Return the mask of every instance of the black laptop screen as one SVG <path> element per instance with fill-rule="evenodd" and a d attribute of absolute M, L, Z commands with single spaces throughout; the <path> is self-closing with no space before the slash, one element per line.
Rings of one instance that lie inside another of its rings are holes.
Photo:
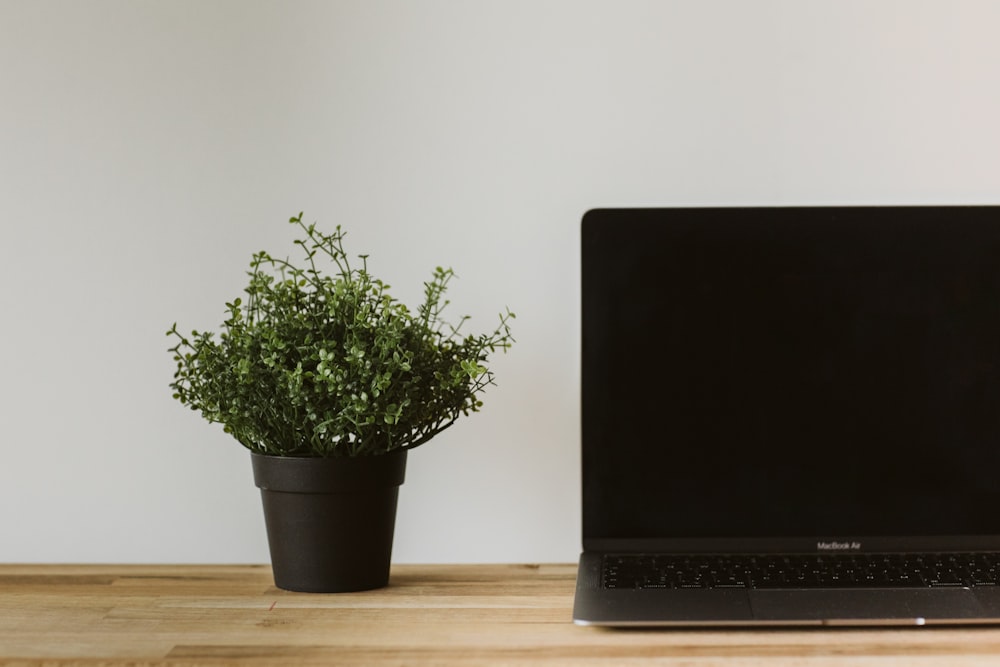
<path fill-rule="evenodd" d="M 582 223 L 582 398 L 584 538 L 718 538 L 1000 534 L 1000 210 L 988 207 L 849 207 L 595 210 Z"/>

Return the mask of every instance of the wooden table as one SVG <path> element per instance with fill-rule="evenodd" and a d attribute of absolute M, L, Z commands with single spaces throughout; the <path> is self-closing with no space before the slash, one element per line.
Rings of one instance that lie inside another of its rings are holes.
<path fill-rule="evenodd" d="M 955 628 L 760 630 L 612 630 L 578 627 L 570 619 L 576 565 L 394 565 L 390 586 L 379 591 L 334 595 L 299 594 L 275 589 L 268 566 L 0 565 L 0 664 L 93 665 L 134 664 L 207 665 L 233 664 L 416 665 L 681 665 L 830 666 L 834 665 L 925 666 L 1000 666 L 1000 628 Z"/>

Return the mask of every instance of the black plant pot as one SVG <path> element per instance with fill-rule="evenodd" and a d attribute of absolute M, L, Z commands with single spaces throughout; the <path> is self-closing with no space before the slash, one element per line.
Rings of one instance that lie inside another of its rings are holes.
<path fill-rule="evenodd" d="M 275 585 L 285 590 L 322 593 L 357 591 L 384 587 L 388 582 L 398 491 L 405 477 L 406 450 L 398 450 L 384 455 L 352 458 L 316 458 L 280 457 L 251 453 L 255 484 L 260 488 Z"/>

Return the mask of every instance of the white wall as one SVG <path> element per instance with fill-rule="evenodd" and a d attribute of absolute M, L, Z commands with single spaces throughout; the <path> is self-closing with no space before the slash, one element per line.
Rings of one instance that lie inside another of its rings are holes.
<path fill-rule="evenodd" d="M 515 348 L 493 364 L 500 384 L 486 395 L 486 408 L 411 455 L 397 523 L 396 562 L 575 560 L 579 544 L 578 222 L 587 207 L 615 204 L 1000 202 L 1000 3 L 983 0 L 729 0 L 279 1 L 0 0 L 0 561 L 265 562 L 267 554 L 259 502 L 245 450 L 170 398 L 171 363 L 164 332 L 176 319 L 184 329 L 217 327 L 224 301 L 240 294 L 251 252 L 292 250 L 288 217 L 301 210 L 323 226 L 345 225 L 351 251 L 371 253 L 370 268 L 412 304 L 435 264 L 454 266 L 453 307 L 484 331 L 506 304 L 517 312 Z"/>

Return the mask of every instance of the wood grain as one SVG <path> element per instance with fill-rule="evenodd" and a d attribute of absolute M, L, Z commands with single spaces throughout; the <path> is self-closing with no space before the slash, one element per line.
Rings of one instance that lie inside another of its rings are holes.
<path fill-rule="evenodd" d="M 391 665 L 652 665 L 831 666 L 835 665 L 922 666 L 1000 666 L 1000 628 L 813 629 L 805 630 L 607 630 L 574 626 L 570 619 L 576 565 L 394 565 L 390 586 L 379 591 L 333 595 L 291 593 L 274 588 L 268 566 L 0 565 L 0 665 L 148 665 L 301 664 L 386 666 Z"/>

